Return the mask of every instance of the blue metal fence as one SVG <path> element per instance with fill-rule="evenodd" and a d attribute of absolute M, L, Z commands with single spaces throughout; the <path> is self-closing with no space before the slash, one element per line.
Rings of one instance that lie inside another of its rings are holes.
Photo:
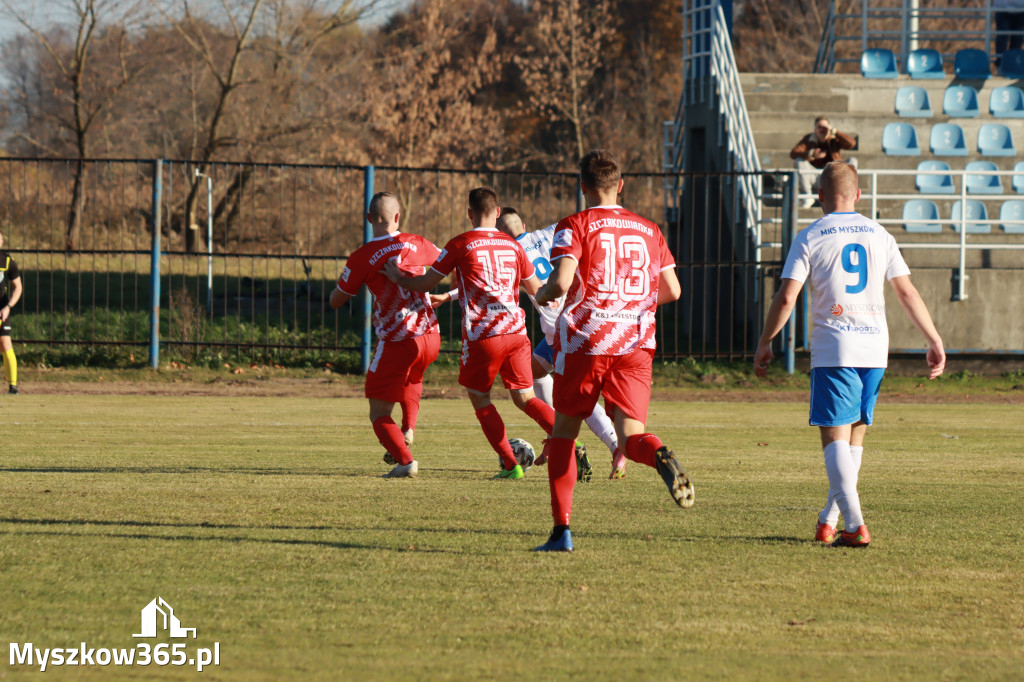
<path fill-rule="evenodd" d="M 326 303 L 349 254 L 370 236 L 364 215 L 369 197 L 378 190 L 397 194 L 404 208 L 403 229 L 423 234 L 439 245 L 468 228 L 466 196 L 471 187 L 494 186 L 504 206 L 515 206 L 530 229 L 545 226 L 578 209 L 582 203 L 575 174 L 378 167 L 221 163 L 201 165 L 186 161 L 0 159 L 0 229 L 22 270 L 26 293 L 14 326 L 14 341 L 41 352 L 50 347 L 112 348 L 134 361 L 134 351 L 148 351 L 149 364 L 156 366 L 165 358 L 260 356 L 270 362 L 320 361 L 348 353 L 352 369 L 366 368 L 371 348 L 368 295 L 333 312 Z M 757 342 L 767 280 L 777 275 L 781 239 L 765 232 L 755 244 L 727 200 L 737 174 L 681 174 L 677 185 L 694 194 L 662 229 L 676 254 L 684 295 L 680 302 L 660 310 L 659 355 L 666 359 L 688 357 L 725 359 L 749 357 Z M 665 174 L 628 174 L 622 204 L 663 223 Z M 71 189 L 79 171 L 85 190 L 83 219 L 73 244 L 69 232 Z M 446 352 L 456 351 L 460 332 L 458 306 L 449 306 L 440 313 Z M 765 209 L 764 224 L 780 224 L 781 207 Z"/>

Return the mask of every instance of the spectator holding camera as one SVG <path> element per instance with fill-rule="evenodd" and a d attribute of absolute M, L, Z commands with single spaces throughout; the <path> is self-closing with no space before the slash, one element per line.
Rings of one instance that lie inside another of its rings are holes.
<path fill-rule="evenodd" d="M 822 169 L 829 163 L 836 161 L 845 161 L 857 168 L 857 159 L 844 160 L 841 151 L 852 149 L 856 146 L 855 138 L 832 127 L 828 118 L 824 116 L 820 116 L 815 119 L 813 131 L 802 138 L 790 152 L 790 157 L 795 160 L 795 166 L 799 174 L 799 191 L 801 195 L 814 195 L 818 191 Z M 809 196 L 802 199 L 801 206 L 809 209 L 814 203 L 814 196 Z"/>

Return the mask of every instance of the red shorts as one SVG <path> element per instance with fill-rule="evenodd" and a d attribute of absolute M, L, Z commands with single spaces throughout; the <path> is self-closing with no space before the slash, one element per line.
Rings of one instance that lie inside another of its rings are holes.
<path fill-rule="evenodd" d="M 621 409 L 626 416 L 646 424 L 649 405 L 652 374 L 653 350 L 639 349 L 627 355 L 612 356 L 590 355 L 579 353 L 557 354 L 554 376 L 553 403 L 557 412 L 570 416 L 585 418 L 591 414 L 600 396 L 604 396 L 608 412 L 612 413 L 614 408 Z"/>
<path fill-rule="evenodd" d="M 405 385 L 422 383 L 425 370 L 438 356 L 440 344 L 440 336 L 437 332 L 399 341 L 378 341 L 365 381 L 365 394 L 367 398 L 399 403 L 403 399 Z"/>
<path fill-rule="evenodd" d="M 460 365 L 459 384 L 467 388 L 484 394 L 490 390 L 496 375 L 500 372 L 503 384 L 507 389 L 516 390 L 532 388 L 533 378 L 531 359 L 531 347 L 528 337 L 523 334 L 506 334 L 473 341 L 464 341 Z"/>

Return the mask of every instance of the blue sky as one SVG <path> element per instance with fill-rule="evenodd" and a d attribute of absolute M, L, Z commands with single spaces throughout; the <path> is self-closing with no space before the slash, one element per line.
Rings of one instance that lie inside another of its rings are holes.
<path fill-rule="evenodd" d="M 0 5 L 0 42 L 5 41 L 20 31 L 25 29 L 10 15 L 10 11 L 4 5 L 10 5 L 14 11 L 27 17 L 34 26 L 43 27 L 49 23 L 72 20 L 74 15 L 67 11 L 68 0 L 4 0 Z M 383 22 L 392 12 L 411 4 L 413 0 L 374 0 L 377 7 L 363 22 L 369 25 L 373 25 Z M 208 5 L 212 7 L 220 7 L 220 0 L 192 0 L 193 8 Z M 177 4 L 176 0 L 164 0 L 163 5 L 168 6 Z"/>

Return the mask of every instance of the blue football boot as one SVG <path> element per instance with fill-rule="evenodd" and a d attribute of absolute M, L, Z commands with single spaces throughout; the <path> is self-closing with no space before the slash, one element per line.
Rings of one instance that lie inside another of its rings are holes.
<path fill-rule="evenodd" d="M 539 552 L 573 552 L 573 545 L 571 531 L 567 528 L 561 531 L 553 530 L 547 541 L 533 550 Z"/>

